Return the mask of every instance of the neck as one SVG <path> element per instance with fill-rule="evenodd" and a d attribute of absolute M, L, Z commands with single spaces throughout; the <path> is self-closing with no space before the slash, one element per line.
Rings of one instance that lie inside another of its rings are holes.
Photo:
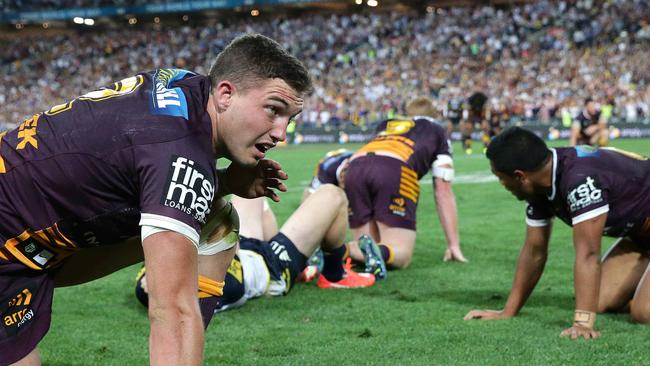
<path fill-rule="evenodd" d="M 219 116 L 214 103 L 214 98 L 212 94 L 210 94 L 207 105 L 207 112 L 209 115 L 211 120 L 212 134 L 212 139 L 213 151 L 217 157 L 220 157 L 220 153 L 217 146 L 218 136 L 218 118 Z"/>
<path fill-rule="evenodd" d="M 531 174 L 530 178 L 533 180 L 533 184 L 537 191 L 541 193 L 548 194 L 552 189 L 553 162 L 552 156 L 550 156 L 541 168 Z"/>

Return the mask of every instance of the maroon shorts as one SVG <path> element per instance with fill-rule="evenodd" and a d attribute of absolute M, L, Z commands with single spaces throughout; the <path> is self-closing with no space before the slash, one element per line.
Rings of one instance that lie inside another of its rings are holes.
<path fill-rule="evenodd" d="M 33 270 L 21 264 L 10 263 L 0 259 L 0 366 L 8 365 L 17 362 L 29 354 L 46 334 L 49 329 L 51 317 L 51 309 L 54 285 L 53 281 L 48 272 Z"/>
<path fill-rule="evenodd" d="M 345 189 L 349 202 L 349 222 L 352 229 L 361 226 L 372 220 L 381 222 L 389 226 L 416 230 L 416 211 L 420 188 L 417 174 L 402 161 L 394 158 L 378 155 L 367 155 L 353 160 L 348 167 L 345 178 Z"/>

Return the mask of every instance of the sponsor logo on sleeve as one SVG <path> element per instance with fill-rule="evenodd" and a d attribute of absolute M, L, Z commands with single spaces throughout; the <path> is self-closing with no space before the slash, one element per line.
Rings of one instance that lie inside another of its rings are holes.
<path fill-rule="evenodd" d="M 569 192 L 567 199 L 570 211 L 574 212 L 589 206 L 603 201 L 602 190 L 600 187 L 599 181 L 595 178 L 589 176 L 585 178 L 585 182 L 579 185 Z"/>
<path fill-rule="evenodd" d="M 194 75 L 191 72 L 180 69 L 159 69 L 154 76 L 154 86 L 151 97 L 152 106 L 151 110 L 153 114 L 162 115 L 182 117 L 187 120 L 188 118 L 188 108 L 185 95 L 181 88 L 177 87 L 172 88 L 170 87 L 174 81 L 180 80 L 188 74 Z"/>
<path fill-rule="evenodd" d="M 527 203 L 526 212 L 527 216 L 530 217 L 534 217 L 534 209 L 532 205 L 528 204 Z"/>
<path fill-rule="evenodd" d="M 202 224 L 206 224 L 206 219 L 210 212 L 210 208 L 215 194 L 215 188 L 210 175 L 201 167 L 192 160 L 181 156 L 173 156 L 171 162 L 169 178 L 164 190 L 161 202 L 164 206 L 174 208 L 191 216 L 197 220 Z"/>

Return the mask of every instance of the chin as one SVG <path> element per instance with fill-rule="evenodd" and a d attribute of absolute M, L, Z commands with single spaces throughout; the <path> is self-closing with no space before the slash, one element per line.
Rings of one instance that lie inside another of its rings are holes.
<path fill-rule="evenodd" d="M 257 165 L 260 159 L 257 159 L 259 158 L 252 156 L 248 156 L 250 157 L 240 158 L 236 158 L 234 161 L 243 166 L 253 167 Z"/>

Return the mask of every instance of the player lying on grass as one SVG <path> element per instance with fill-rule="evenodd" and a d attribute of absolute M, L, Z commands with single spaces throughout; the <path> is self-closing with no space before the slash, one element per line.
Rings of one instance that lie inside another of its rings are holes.
<path fill-rule="evenodd" d="M 444 128 L 431 118 L 436 112 L 429 98 L 418 98 L 407 104 L 408 119 L 387 120 L 378 125 L 376 137 L 349 158 L 349 163 L 343 180 L 350 207 L 349 222 L 355 239 L 368 234 L 379 243 L 378 247 L 373 246 L 365 250 L 363 240 L 358 246 L 350 244 L 350 256 L 358 261 L 364 260 L 364 253 L 378 248 L 375 254 L 381 261 L 376 273 L 378 278 L 385 276 L 385 264 L 394 268 L 405 268 L 411 263 L 416 237 L 416 211 L 420 190 L 419 180 L 431 170 L 433 171 L 433 185 L 437 210 L 447 243 L 444 260 L 467 262 L 461 250 L 457 222 L 457 212 L 455 198 L 451 185 L 454 174 L 451 146 Z"/>
<path fill-rule="evenodd" d="M 506 130 L 492 141 L 487 151 L 493 173 L 499 178 L 502 185 L 520 200 L 527 200 L 526 216 L 527 228 L 525 241 L 518 260 L 512 289 L 503 310 L 472 310 L 464 318 L 501 319 L 516 316 L 532 292 L 543 272 L 548 252 L 549 238 L 551 234 L 551 219 L 555 216 L 573 228 L 573 240 L 576 254 L 574 266 L 575 314 L 573 325 L 561 332 L 561 336 L 595 338 L 601 335 L 594 327 L 597 312 L 630 312 L 633 320 L 640 323 L 650 323 L 650 179 L 650 161 L 638 155 L 614 149 L 583 146 L 548 149 L 544 141 L 530 131 L 515 127 Z M 601 241 L 603 235 L 620 238 L 600 259 Z"/>
<path fill-rule="evenodd" d="M 207 77 L 180 69 L 160 69 L 135 75 L 52 108 L 27 119 L 16 129 L 0 135 L 0 236 L 0 311 L 4 320 L 0 333 L 0 364 L 40 365 L 37 345 L 49 329 L 54 288 L 88 282 L 144 260 L 149 272 L 150 363 L 157 365 L 198 365 L 202 363 L 204 328 L 214 312 L 236 241 L 220 241 L 204 226 L 223 211 L 225 219 L 232 213 L 228 205 L 221 207 L 218 198 L 231 193 L 252 197 L 266 195 L 278 199 L 272 188 L 284 189 L 278 178 L 287 179 L 279 164 L 264 159 L 266 151 L 285 139 L 288 121 L 302 110 L 303 97 L 312 89 L 307 69 L 276 42 L 262 35 L 244 35 L 232 41 L 217 57 Z M 226 171 L 217 170 L 214 162 L 221 157 L 233 161 Z M 195 299 L 199 287 L 206 296 Z"/>
<path fill-rule="evenodd" d="M 323 268 L 316 285 L 322 288 L 344 288 L 367 287 L 374 284 L 375 280 L 373 274 L 357 273 L 343 266 L 343 260 L 347 250 L 343 244 L 347 228 L 347 202 L 343 190 L 326 183 L 309 196 L 289 218 L 278 232 L 277 222 L 273 213 L 264 199 L 254 199 L 250 200 L 234 197 L 232 202 L 240 215 L 240 238 L 239 249 L 227 273 L 220 310 L 241 306 L 249 299 L 265 295 L 275 296 L 287 294 L 296 282 L 299 275 L 307 266 L 307 258 L 318 248 L 322 249 L 324 256 Z M 144 269 L 139 275 L 136 291 L 137 298 L 146 305 L 147 301 L 147 290 L 146 277 Z"/>

